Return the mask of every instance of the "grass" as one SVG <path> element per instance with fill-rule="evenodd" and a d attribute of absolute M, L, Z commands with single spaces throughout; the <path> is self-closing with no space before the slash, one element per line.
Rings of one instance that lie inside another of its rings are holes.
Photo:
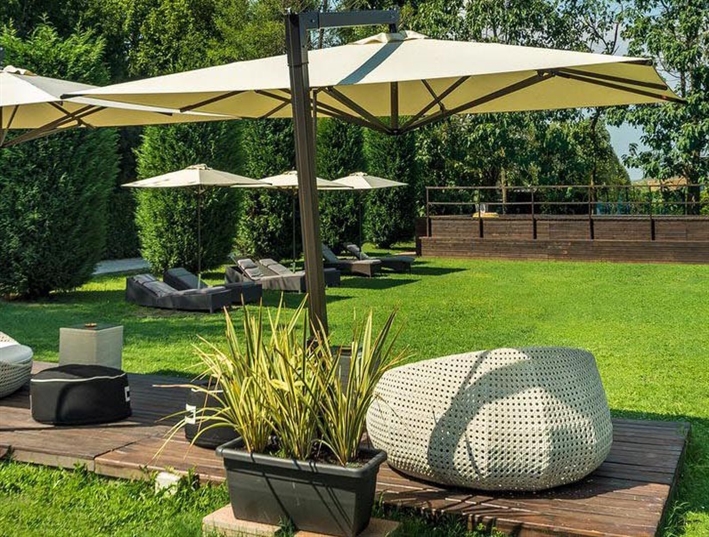
<path fill-rule="evenodd" d="M 705 365 L 709 350 L 706 334 L 709 311 L 706 290 L 709 284 L 709 266 L 423 259 L 417 262 L 413 274 L 391 275 L 374 279 L 344 278 L 341 288 L 328 290 L 328 316 L 336 344 L 347 342 L 353 311 L 363 314 L 371 307 L 380 324 L 394 307 L 399 309 L 397 324 L 402 327 L 400 342 L 409 346 L 419 359 L 500 346 L 565 345 L 586 348 L 595 354 L 613 414 L 639 418 L 691 421 L 693 429 L 678 492 L 665 535 L 709 536 L 709 369 Z M 223 317 L 216 315 L 164 312 L 135 307 L 123 301 L 124 278 L 99 277 L 75 292 L 57 295 L 46 301 L 0 303 L 0 328 L 35 349 L 37 360 L 57 361 L 59 327 L 93 321 L 121 323 L 125 329 L 124 368 L 134 372 L 194 374 L 195 355 L 192 346 L 200 335 L 217 342 L 223 340 Z M 13 472 L 53 476 L 61 484 L 63 473 L 11 464 L 0 467 L 0 483 L 12 482 Z M 22 491 L 0 487 L 0 505 L 23 498 Z M 141 486 L 92 478 L 108 491 Z M 264 303 L 276 307 L 279 295 L 267 292 Z M 296 305 L 300 296 L 287 296 L 288 305 Z M 431 535 L 457 535 L 455 528 Z M 238 326 L 242 313 L 237 309 L 232 314 Z M 161 522 L 146 518 L 146 523 L 160 528 Z M 413 529 L 404 535 L 425 534 Z M 213 274 L 210 281 L 217 282 L 220 276 Z M 89 527 L 77 520 L 77 528 Z"/>

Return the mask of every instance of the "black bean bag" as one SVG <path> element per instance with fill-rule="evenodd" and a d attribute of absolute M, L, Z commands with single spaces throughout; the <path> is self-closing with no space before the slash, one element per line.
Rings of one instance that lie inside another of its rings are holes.
<path fill-rule="evenodd" d="M 70 364 L 45 370 L 33 376 L 30 382 L 30 401 L 32 416 L 35 421 L 58 425 L 79 425 L 103 423 L 125 419 L 131 415 L 129 384 L 126 373 L 118 369 L 97 365 Z"/>

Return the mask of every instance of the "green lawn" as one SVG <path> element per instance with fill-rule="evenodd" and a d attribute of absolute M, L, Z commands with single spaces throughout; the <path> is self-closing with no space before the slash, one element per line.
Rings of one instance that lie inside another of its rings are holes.
<path fill-rule="evenodd" d="M 409 346 L 418 359 L 500 346 L 562 345 L 583 347 L 595 353 L 613 414 L 640 418 L 691 421 L 693 429 L 687 458 L 667 535 L 709 536 L 709 368 L 706 364 L 709 348 L 706 328 L 709 318 L 706 290 L 709 286 L 709 266 L 539 262 L 518 262 L 427 259 L 418 261 L 412 274 L 392 275 L 375 279 L 344 278 L 342 287 L 328 291 L 330 325 L 336 343 L 346 343 L 353 310 L 362 314 L 371 307 L 381 321 L 393 307 L 399 310 L 398 322 L 402 329 L 400 344 Z M 220 315 L 173 313 L 134 307 L 123 302 L 123 277 L 100 277 L 78 290 L 36 303 L 0 303 L 0 329 L 33 347 L 39 360 L 57 361 L 59 327 L 93 321 L 121 323 L 125 328 L 124 366 L 128 371 L 192 374 L 196 361 L 192 347 L 199 335 L 218 342 L 222 338 L 223 320 Z M 73 478 L 62 472 L 34 469 L 15 464 L 0 465 L 0 505 L 20 505 L 12 511 L 19 524 L 16 535 L 30 534 L 41 525 L 41 513 L 32 508 L 34 495 L 45 486 L 61 498 L 65 486 L 73 495 Z M 222 500 L 217 492 L 186 492 L 181 500 L 149 499 L 159 507 L 145 511 L 136 506 L 125 525 L 144 523 L 159 532 L 176 524 L 174 534 L 193 534 L 201 516 Z M 83 476 L 91 481 L 90 494 L 112 498 L 130 507 L 129 495 L 150 496 L 148 487 Z M 78 528 L 72 535 L 106 531 L 91 524 L 91 501 L 69 507 L 71 524 Z M 432 530 L 432 535 L 458 535 L 461 529 Z M 11 519 L 0 510 L 0 535 Z M 278 303 L 278 295 L 268 293 L 264 301 L 273 307 Z M 288 305 L 297 304 L 299 296 L 287 296 Z M 180 518 L 170 515 L 181 505 Z M 232 315 L 238 321 L 242 314 L 236 309 Z"/>

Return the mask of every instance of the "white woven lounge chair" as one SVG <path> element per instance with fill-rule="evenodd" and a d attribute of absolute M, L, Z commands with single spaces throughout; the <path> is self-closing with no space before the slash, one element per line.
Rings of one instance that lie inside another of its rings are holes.
<path fill-rule="evenodd" d="M 612 428 L 609 409 L 593 355 L 580 349 L 542 347 L 481 351 L 429 360 L 403 366 L 387 372 L 376 387 L 375 397 L 367 415 L 368 434 L 374 446 L 387 452 L 389 464 L 403 473 L 435 483 L 489 490 L 541 490 L 576 481 L 593 471 L 606 459 L 612 443 Z"/>
<path fill-rule="evenodd" d="M 20 344 L 12 338 L 1 332 L 0 333 L 0 398 L 10 395 L 19 389 L 30 379 L 31 373 L 33 352 L 31 348 Z"/>

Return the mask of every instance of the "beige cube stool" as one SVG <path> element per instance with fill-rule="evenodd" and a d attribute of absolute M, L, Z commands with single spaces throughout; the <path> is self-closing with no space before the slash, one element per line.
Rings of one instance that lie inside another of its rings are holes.
<path fill-rule="evenodd" d="M 59 365 L 74 364 L 86 364 L 101 365 L 122 370 L 123 325 L 95 324 L 91 323 L 64 328 L 60 328 Z"/>

